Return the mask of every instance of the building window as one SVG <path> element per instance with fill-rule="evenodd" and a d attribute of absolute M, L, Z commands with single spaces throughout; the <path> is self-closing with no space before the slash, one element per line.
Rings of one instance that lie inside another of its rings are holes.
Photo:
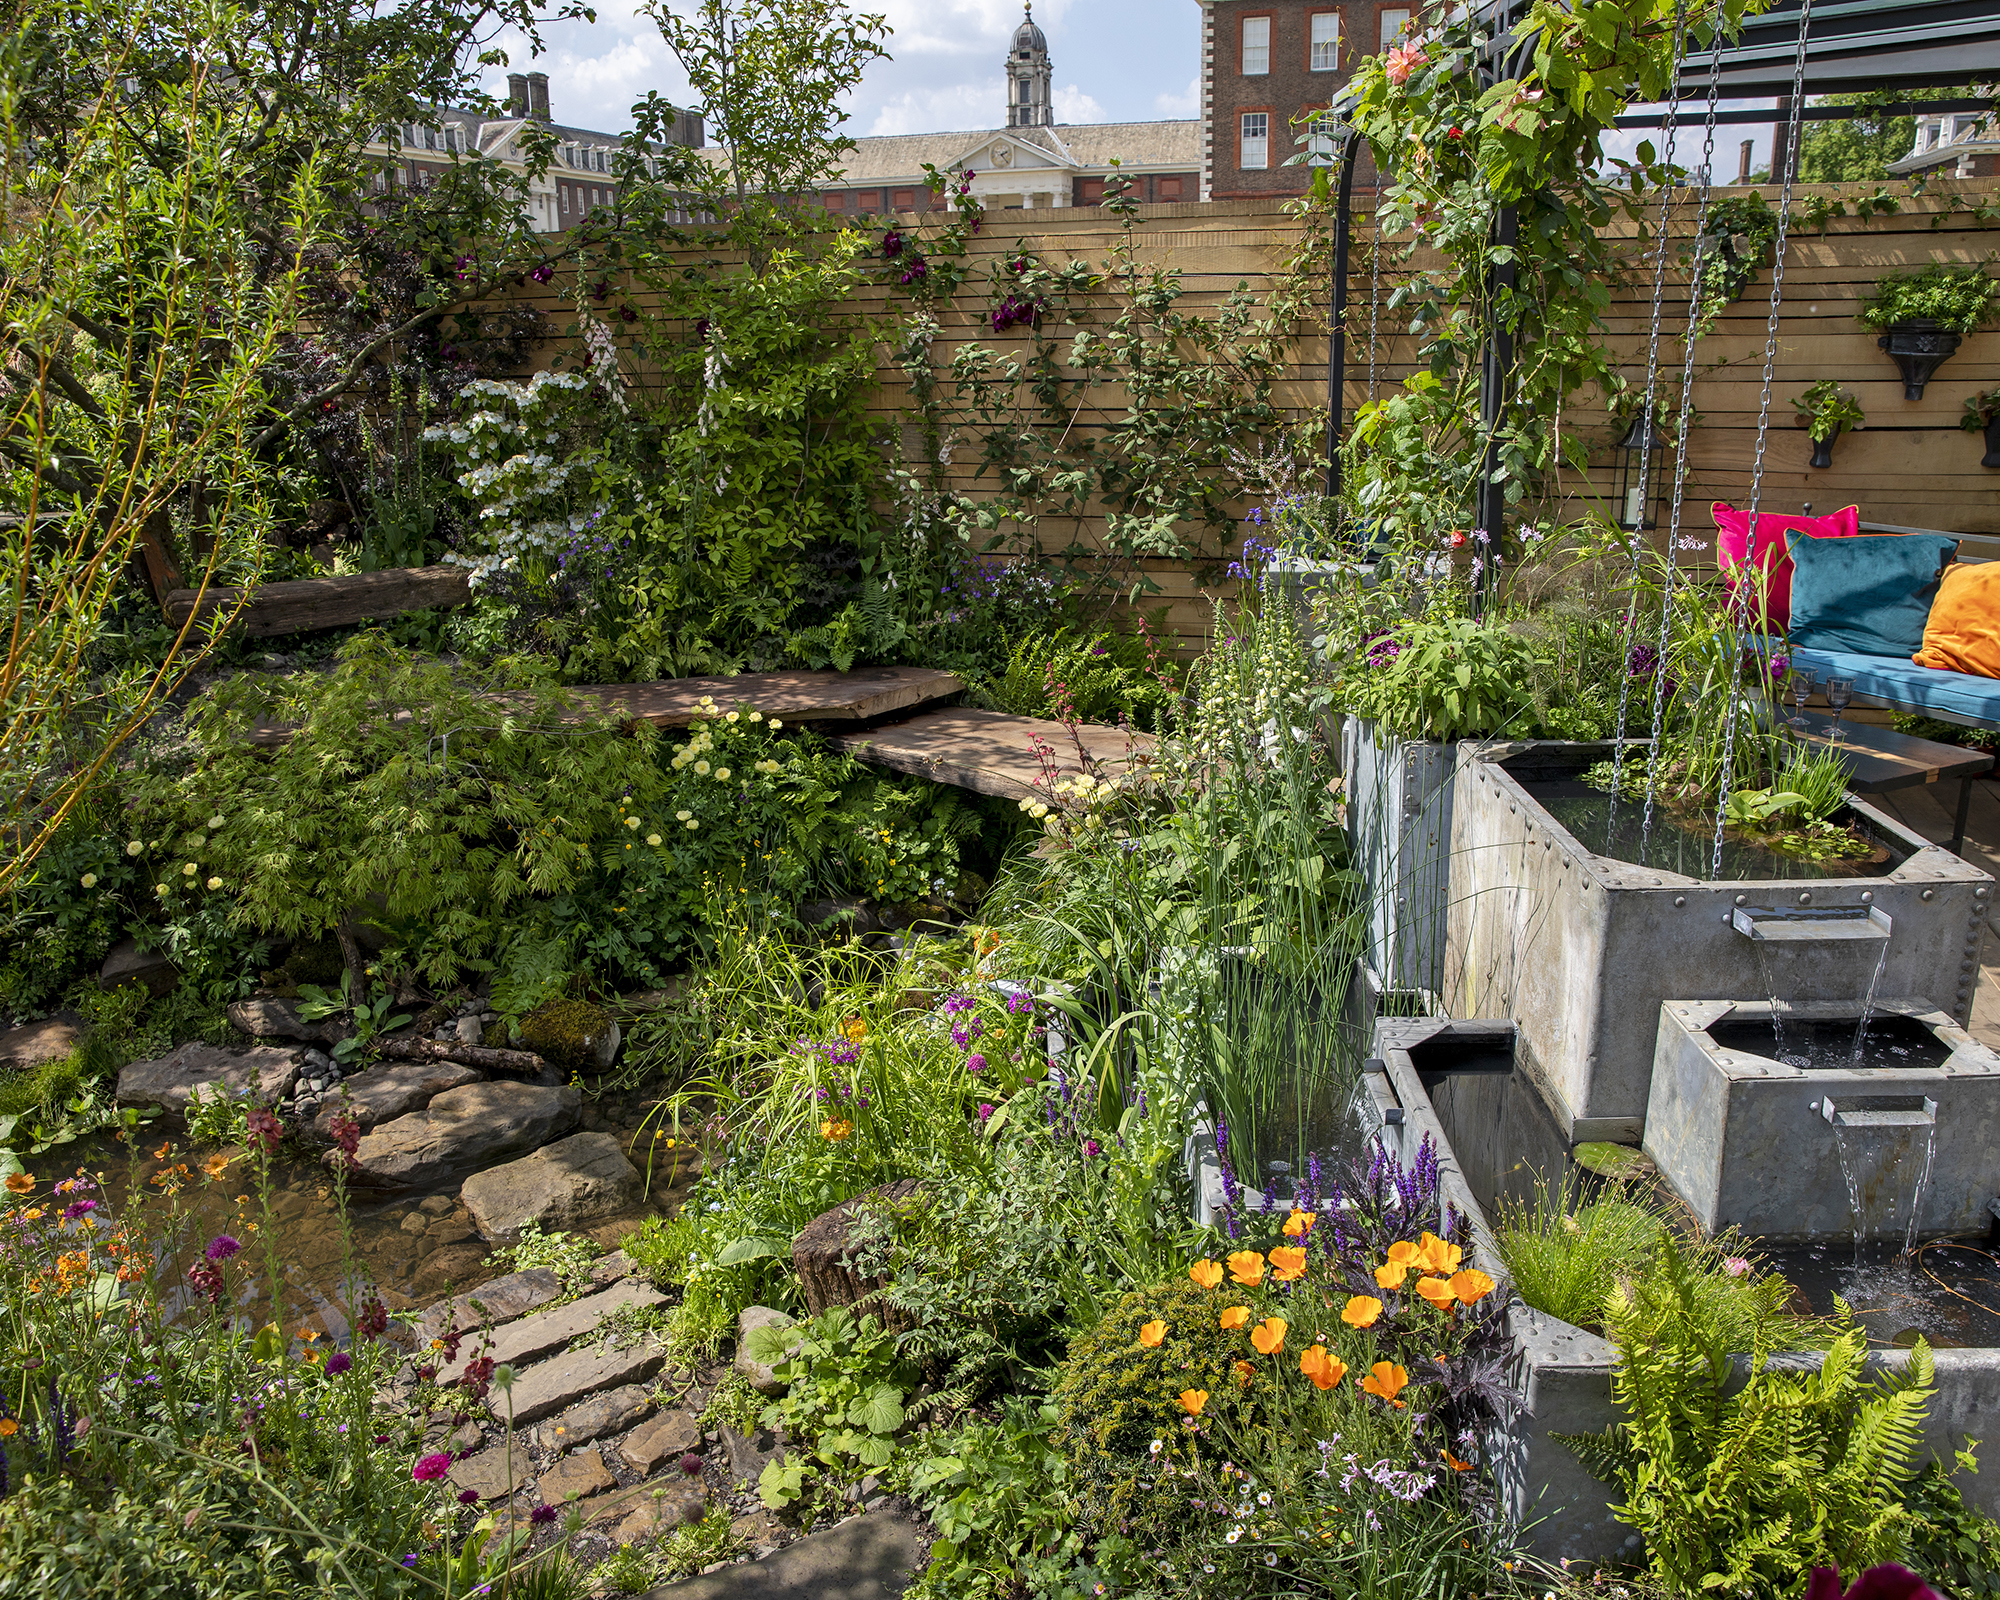
<path fill-rule="evenodd" d="M 1337 70 L 1339 65 L 1339 14 L 1334 12 L 1317 12 L 1310 17 L 1309 69 L 1316 72 Z"/>
<path fill-rule="evenodd" d="M 570 199 L 568 185 L 562 183 L 559 187 L 559 201 L 561 214 L 568 215 L 570 208 Z"/>
<path fill-rule="evenodd" d="M 1241 75 L 1268 75 L 1270 67 L 1271 18 L 1267 16 L 1243 18 L 1242 22 L 1241 51 Z"/>
<path fill-rule="evenodd" d="M 1239 167 L 1243 170 L 1260 170 L 1268 167 L 1268 112 L 1247 112 L 1242 114 L 1239 153 Z"/>
<path fill-rule="evenodd" d="M 913 189 L 898 189 L 893 191 L 893 209 L 898 212 L 904 212 L 914 210 L 915 206 L 915 193 Z"/>
<path fill-rule="evenodd" d="M 1380 49 L 1384 54 L 1394 45 L 1410 21 L 1411 11 L 1407 8 L 1384 8 L 1379 11 Z"/>
<path fill-rule="evenodd" d="M 1178 177 L 1162 177 L 1158 183 L 1158 191 L 1159 199 L 1164 202 L 1179 201 L 1182 197 L 1182 179 Z"/>

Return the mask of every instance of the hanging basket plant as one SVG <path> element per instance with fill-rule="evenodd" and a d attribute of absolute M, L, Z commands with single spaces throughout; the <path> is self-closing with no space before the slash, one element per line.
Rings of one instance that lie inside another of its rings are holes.
<path fill-rule="evenodd" d="M 2000 468 L 2000 389 L 1989 389 L 1967 397 L 1960 425 L 1964 431 L 1984 434 L 1985 452 L 1980 465 L 1987 468 Z"/>
<path fill-rule="evenodd" d="M 1865 414 L 1856 397 L 1840 389 L 1835 379 L 1823 379 L 1792 400 L 1793 408 L 1799 413 L 1800 425 L 1808 428 L 1812 445 L 1811 466 L 1815 468 L 1831 467 L 1833 443 L 1841 432 L 1865 425 Z"/>
<path fill-rule="evenodd" d="M 1913 273 L 1888 275 L 1877 282 L 1875 295 L 1863 306 L 1858 318 L 1867 326 L 1884 330 L 1877 345 L 1891 356 L 1903 376 L 1906 400 L 1919 400 L 1930 377 L 1959 347 L 1963 338 L 1994 315 L 1995 280 L 1980 263 L 1938 263 Z"/>
<path fill-rule="evenodd" d="M 1698 279 L 1701 302 L 1699 330 L 1705 333 L 1723 309 L 1742 296 L 1759 271 L 1769 265 L 1778 229 L 1776 214 L 1758 193 L 1716 201 L 1692 251 L 1692 265 Z"/>

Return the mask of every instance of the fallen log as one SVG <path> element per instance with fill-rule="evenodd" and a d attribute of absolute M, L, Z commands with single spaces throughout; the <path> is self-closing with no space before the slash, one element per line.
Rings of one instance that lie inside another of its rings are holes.
<path fill-rule="evenodd" d="M 547 1061 L 536 1053 L 417 1038 L 384 1038 L 371 1041 L 369 1048 L 377 1055 L 393 1059 L 420 1061 L 450 1061 L 510 1076 L 538 1076 L 554 1073 Z"/>

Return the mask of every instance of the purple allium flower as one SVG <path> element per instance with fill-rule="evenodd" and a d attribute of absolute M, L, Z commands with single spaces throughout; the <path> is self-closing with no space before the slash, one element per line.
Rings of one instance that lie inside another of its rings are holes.
<path fill-rule="evenodd" d="M 238 1240 L 229 1235 L 219 1235 L 209 1243 L 204 1253 L 209 1262 L 219 1263 L 228 1260 L 241 1251 L 242 1247 Z"/>
<path fill-rule="evenodd" d="M 535 1506 L 530 1514 L 530 1522 L 534 1525 L 546 1525 L 555 1521 L 558 1515 L 557 1509 L 553 1506 L 543 1504 Z"/>
<path fill-rule="evenodd" d="M 326 1362 L 325 1369 L 329 1376 L 339 1376 L 351 1370 L 353 1363 L 348 1353 L 337 1351 L 330 1355 Z"/>
<path fill-rule="evenodd" d="M 972 1053 L 966 1057 L 965 1066 L 967 1071 L 975 1075 L 984 1071 L 987 1065 L 985 1057 L 978 1053 Z"/>
<path fill-rule="evenodd" d="M 697 1453 L 689 1452 L 680 1459 L 680 1467 L 684 1475 L 691 1477 L 699 1476 L 704 1468 L 703 1458 Z"/>
<path fill-rule="evenodd" d="M 420 1459 L 412 1468 L 413 1480 L 419 1482 L 433 1482 L 444 1478 L 452 1464 L 452 1456 L 446 1452 L 431 1454 Z"/>

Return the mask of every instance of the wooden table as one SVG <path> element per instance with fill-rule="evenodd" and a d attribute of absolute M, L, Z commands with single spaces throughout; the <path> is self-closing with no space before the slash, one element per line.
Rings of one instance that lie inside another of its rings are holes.
<path fill-rule="evenodd" d="M 1789 719 L 1780 714 L 1779 723 L 1790 735 L 1815 750 L 1833 750 L 1848 768 L 1850 790 L 1861 795 L 1877 794 L 1956 778 L 1961 782 L 1951 850 L 1962 855 L 1973 780 L 1993 769 L 1993 753 L 1919 739 L 1887 728 L 1841 720 L 1838 743 L 1826 737 L 1834 722 L 1829 715 L 1807 710 L 1804 730 L 1789 725 Z"/>

